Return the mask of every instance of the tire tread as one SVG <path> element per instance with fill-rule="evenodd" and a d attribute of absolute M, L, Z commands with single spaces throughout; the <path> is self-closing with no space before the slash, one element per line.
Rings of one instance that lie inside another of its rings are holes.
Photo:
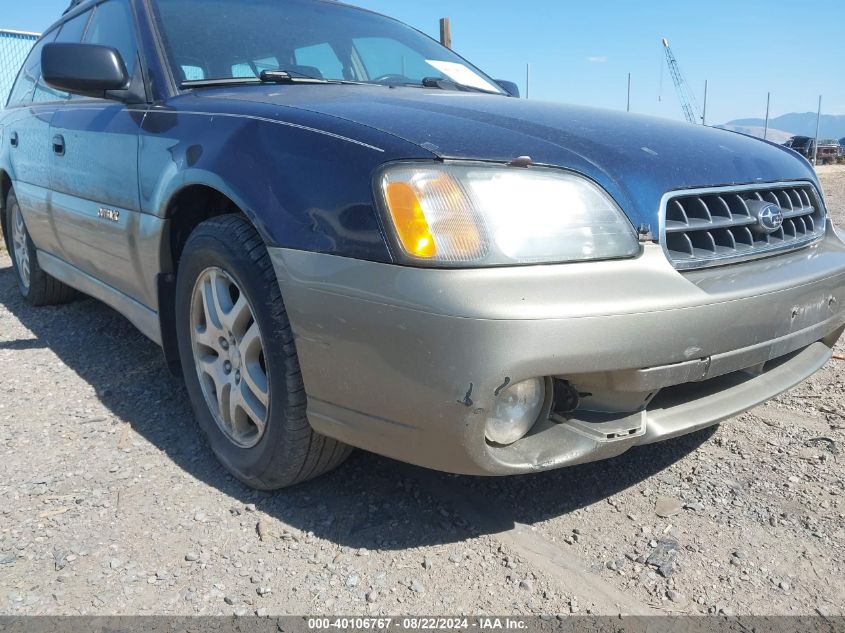
<path fill-rule="evenodd" d="M 275 333 L 282 342 L 281 351 L 284 357 L 284 379 L 287 389 L 287 400 L 283 415 L 287 447 L 286 460 L 271 460 L 265 471 L 260 475 L 246 479 L 237 473 L 233 473 L 252 487 L 268 490 L 291 486 L 313 479 L 339 466 L 352 453 L 352 447 L 317 433 L 311 427 L 306 415 L 307 398 L 295 346 L 293 333 L 269 253 L 258 232 L 242 215 L 225 215 L 215 217 L 202 223 L 191 236 L 186 247 L 186 252 L 195 236 L 211 236 L 231 243 L 246 255 L 263 284 L 269 291 L 263 302 L 269 309 L 277 329 Z"/>

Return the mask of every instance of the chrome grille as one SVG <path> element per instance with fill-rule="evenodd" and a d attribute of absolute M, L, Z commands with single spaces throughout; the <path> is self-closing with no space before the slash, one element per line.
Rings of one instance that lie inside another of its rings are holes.
<path fill-rule="evenodd" d="M 826 219 L 824 207 L 813 185 L 808 183 L 705 189 L 672 193 L 664 197 L 661 219 L 661 243 L 672 264 L 680 270 L 725 264 L 800 248 L 822 237 L 825 231 Z M 783 216 L 783 224 L 775 232 L 767 233 L 759 228 L 760 223 L 754 210 L 761 202 L 777 204 Z"/>

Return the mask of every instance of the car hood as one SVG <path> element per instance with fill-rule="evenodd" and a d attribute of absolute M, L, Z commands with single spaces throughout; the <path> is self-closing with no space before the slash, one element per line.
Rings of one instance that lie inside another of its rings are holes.
<path fill-rule="evenodd" d="M 444 159 L 478 160 L 508 162 L 520 156 L 530 156 L 535 163 L 581 172 L 601 184 L 617 201 L 635 225 L 648 224 L 653 230 L 657 229 L 660 200 L 668 190 L 798 180 L 817 181 L 810 164 L 789 149 L 733 132 L 615 111 L 531 101 L 473 93 L 413 88 L 390 88 L 375 86 L 327 85 L 299 86 L 262 86 L 216 93 L 215 97 L 299 109 L 366 126 L 409 141 Z"/>

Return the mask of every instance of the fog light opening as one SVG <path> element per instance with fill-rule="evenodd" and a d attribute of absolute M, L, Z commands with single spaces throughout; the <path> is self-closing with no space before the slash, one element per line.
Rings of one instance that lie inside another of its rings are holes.
<path fill-rule="evenodd" d="M 508 446 L 525 437 L 538 420 L 543 409 L 546 399 L 546 382 L 544 378 L 533 378 L 510 386 L 503 390 L 495 397 L 486 426 L 486 437 L 488 441 L 501 446 Z"/>

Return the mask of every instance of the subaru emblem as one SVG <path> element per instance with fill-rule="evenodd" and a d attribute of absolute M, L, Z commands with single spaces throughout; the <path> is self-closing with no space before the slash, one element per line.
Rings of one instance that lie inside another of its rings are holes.
<path fill-rule="evenodd" d="M 756 220 L 756 225 L 753 227 L 757 232 L 765 234 L 772 234 L 780 229 L 784 221 L 783 211 L 778 205 L 771 202 L 753 200 L 747 202 L 749 209 Z"/>

